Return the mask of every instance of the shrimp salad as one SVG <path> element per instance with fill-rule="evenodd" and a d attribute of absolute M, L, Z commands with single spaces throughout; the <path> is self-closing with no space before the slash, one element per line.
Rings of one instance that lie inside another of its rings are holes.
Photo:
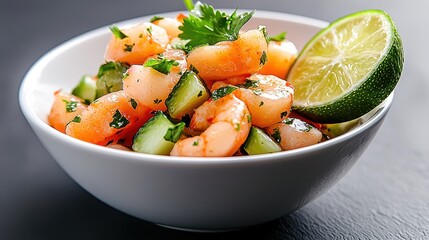
<path fill-rule="evenodd" d="M 112 36 L 106 47 L 105 60 L 94 76 L 84 75 L 71 92 L 57 91 L 48 118 L 49 125 L 70 136 L 87 142 L 112 148 L 145 153 L 178 156 L 228 156 L 262 154 L 290 150 L 319 143 L 325 138 L 318 126 L 291 112 L 295 89 L 285 79 L 289 69 L 299 53 L 294 44 L 286 39 L 284 32 L 270 37 L 265 26 L 246 31 L 240 29 L 252 17 L 253 12 L 226 14 L 207 4 L 185 1 L 190 13 L 179 15 L 175 18 L 156 16 L 149 21 L 125 29 L 110 25 Z"/>

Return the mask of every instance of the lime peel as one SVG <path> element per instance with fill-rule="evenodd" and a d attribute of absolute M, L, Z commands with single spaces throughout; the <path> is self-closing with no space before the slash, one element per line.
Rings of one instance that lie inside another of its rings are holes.
<path fill-rule="evenodd" d="M 404 59 L 401 39 L 391 18 L 388 14 L 380 10 L 365 10 L 341 18 L 333 22 L 327 27 L 314 36 L 304 47 L 288 74 L 287 79 L 295 87 L 293 110 L 315 122 L 324 123 L 334 123 L 345 122 L 359 117 L 370 111 L 387 98 L 396 86 L 402 72 Z"/>

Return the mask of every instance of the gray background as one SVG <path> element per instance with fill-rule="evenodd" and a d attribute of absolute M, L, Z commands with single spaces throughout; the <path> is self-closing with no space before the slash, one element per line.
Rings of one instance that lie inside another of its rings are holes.
<path fill-rule="evenodd" d="M 405 66 L 401 80 L 397 88 L 393 106 L 377 136 L 355 166 L 342 180 L 323 196 L 301 209 L 277 221 L 236 232 L 217 234 L 193 234 L 166 229 L 126 215 L 97 200 L 73 182 L 42 147 L 20 112 L 17 100 L 17 93 L 21 79 L 32 63 L 50 49 L 75 36 L 98 27 L 138 16 L 185 9 L 180 1 L 162 0 L 153 1 L 117 0 L 75 1 L 41 0 L 0 0 L 0 33 L 0 100 L 1 104 L 0 131 L 0 239 L 196 239 L 235 239 L 243 237 L 250 239 L 429 239 L 429 146 L 427 142 L 428 131 L 429 75 L 428 71 L 429 1 L 320 0 L 316 1 L 285 1 L 277 0 L 255 1 L 206 1 L 218 8 L 237 8 L 271 10 L 289 13 L 331 21 L 346 14 L 365 9 L 378 8 L 389 12 L 396 23 L 403 40 L 405 55 Z"/>

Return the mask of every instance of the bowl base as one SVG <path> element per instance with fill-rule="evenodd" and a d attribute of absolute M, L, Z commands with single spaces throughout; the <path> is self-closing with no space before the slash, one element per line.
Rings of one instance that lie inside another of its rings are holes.
<path fill-rule="evenodd" d="M 247 228 L 247 227 L 232 228 L 222 229 L 201 229 L 185 228 L 172 226 L 163 224 L 155 223 L 157 225 L 161 227 L 167 228 L 180 231 L 192 232 L 199 233 L 214 233 L 231 232 L 241 230 Z"/>

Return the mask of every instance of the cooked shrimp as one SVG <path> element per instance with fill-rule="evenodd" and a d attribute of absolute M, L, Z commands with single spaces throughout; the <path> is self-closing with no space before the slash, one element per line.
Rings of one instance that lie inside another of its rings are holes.
<path fill-rule="evenodd" d="M 261 68 L 264 62 L 264 56 L 266 56 L 267 48 L 267 42 L 261 30 L 250 30 L 239 35 L 238 39 L 234 41 L 228 41 L 220 42 L 214 45 L 198 47 L 189 52 L 187 60 L 188 64 L 188 67 L 192 65 L 199 71 L 199 76 L 206 81 L 220 80 L 248 74 L 249 75 L 258 72 Z"/>
<path fill-rule="evenodd" d="M 232 93 L 247 105 L 252 116 L 252 124 L 261 128 L 267 127 L 286 118 L 289 115 L 293 100 L 293 95 L 294 91 L 290 84 L 284 80 L 272 75 L 265 75 L 255 74 L 247 78 L 248 79 L 242 84 L 236 86 L 240 87 Z M 211 90 L 213 91 L 218 88 L 228 85 L 227 83 L 218 81 L 212 86 Z"/>
<path fill-rule="evenodd" d="M 114 143 L 122 144 L 126 146 L 131 146 L 133 136 L 137 131 L 152 115 L 152 109 L 138 103 L 130 97 L 126 95 L 124 91 L 117 91 L 103 96 L 92 103 L 78 116 L 67 125 L 66 130 L 66 134 L 78 139 L 88 142 L 103 145 L 108 145 Z"/>
<path fill-rule="evenodd" d="M 183 24 L 178 19 L 170 18 L 162 18 L 152 22 L 152 23 L 165 29 L 167 33 L 170 40 L 177 37 L 182 31 L 178 28 Z"/>
<path fill-rule="evenodd" d="M 180 72 L 186 70 L 186 53 L 181 50 L 176 50 L 170 49 L 163 53 L 163 56 L 167 59 L 177 61 L 178 65 L 172 67 L 170 73 L 166 74 L 160 72 L 150 67 L 145 67 L 141 65 L 134 65 L 129 68 L 123 81 L 123 90 L 131 97 L 138 101 L 138 102 L 155 110 L 165 111 L 166 109 L 165 100 L 173 88 L 180 78 Z"/>
<path fill-rule="evenodd" d="M 83 104 L 83 100 L 75 96 L 57 90 L 54 94 L 54 101 L 48 116 L 48 123 L 54 128 L 61 132 L 65 133 L 66 125 L 84 110 L 88 105 Z"/>
<path fill-rule="evenodd" d="M 269 134 L 279 143 L 283 150 L 290 150 L 312 145 L 317 143 L 321 141 L 323 136 L 321 132 L 316 128 L 311 125 L 296 118 L 289 118 L 279 123 L 277 123 L 271 126 L 267 129 L 268 134 Z"/>
<path fill-rule="evenodd" d="M 298 53 L 297 49 L 293 43 L 287 40 L 284 40 L 280 42 L 271 41 L 268 46 L 267 59 L 266 63 L 259 72 L 260 74 L 269 75 L 274 75 L 280 78 L 285 79 L 288 72 L 291 66 L 296 58 Z"/>
<path fill-rule="evenodd" d="M 176 156 L 231 156 L 237 152 L 246 139 L 251 126 L 250 114 L 245 104 L 233 95 L 230 94 L 217 100 L 209 100 L 195 110 L 195 112 L 191 120 L 190 126 L 191 130 L 202 131 L 201 135 L 179 140 L 174 146 L 170 154 Z"/>
<path fill-rule="evenodd" d="M 115 61 L 124 62 L 130 64 L 141 64 L 150 56 L 164 52 L 169 41 L 167 33 L 163 28 L 151 23 L 143 23 L 127 29 L 120 30 L 125 36 L 121 37 L 113 35 L 107 46 L 105 54 L 105 59 L 108 61 Z"/>

